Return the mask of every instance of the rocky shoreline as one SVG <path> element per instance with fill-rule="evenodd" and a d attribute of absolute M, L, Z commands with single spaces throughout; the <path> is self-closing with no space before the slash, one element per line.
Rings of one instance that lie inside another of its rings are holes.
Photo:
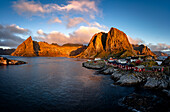
<path fill-rule="evenodd" d="M 87 68 L 93 69 L 97 69 L 99 73 L 107 75 L 110 74 L 112 79 L 114 80 L 114 84 L 123 86 L 140 85 L 145 88 L 156 89 L 168 89 L 170 86 L 170 77 L 164 74 L 165 73 L 151 72 L 153 73 L 147 72 L 136 72 L 124 71 L 120 70 L 120 69 L 105 65 L 105 64 L 101 62 L 99 63 L 84 62 L 82 65 Z"/>
<path fill-rule="evenodd" d="M 163 98 L 158 97 L 154 95 L 150 96 L 152 95 L 143 95 L 135 93 L 133 93 L 129 95 L 121 99 L 120 98 L 119 104 L 121 107 L 126 108 L 131 111 L 134 112 L 169 112 L 169 104 L 170 102 L 166 100 Z"/>
<path fill-rule="evenodd" d="M 26 64 L 27 62 L 15 60 L 8 59 L 4 57 L 0 57 L 0 65 L 15 65 Z"/>
<path fill-rule="evenodd" d="M 86 62 L 85 62 L 81 64 L 83 65 L 81 66 L 92 69 L 97 69 L 97 72 L 101 74 L 107 75 L 111 75 L 111 79 L 115 81 L 113 83 L 114 85 L 127 86 L 134 86 L 137 88 L 138 88 L 156 91 L 156 93 L 166 98 L 164 98 L 158 97 L 154 95 L 148 96 L 149 95 L 144 95 L 133 93 L 128 95 L 120 100 L 119 105 L 123 108 L 125 108 L 131 111 L 142 112 L 158 112 L 162 111 L 167 112 L 165 111 L 170 111 L 170 109 L 168 106 L 170 103 L 168 99 L 170 98 L 170 76 L 160 72 L 142 72 L 128 71 L 124 71 L 120 69 L 116 68 L 112 67 L 114 66 L 109 66 L 101 62 L 100 63 Z"/>

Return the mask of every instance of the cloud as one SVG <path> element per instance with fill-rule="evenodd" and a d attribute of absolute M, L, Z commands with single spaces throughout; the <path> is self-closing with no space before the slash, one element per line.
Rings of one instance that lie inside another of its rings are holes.
<path fill-rule="evenodd" d="M 104 25 L 99 24 L 98 22 L 93 22 L 95 23 L 91 23 L 90 26 L 92 26 L 100 28 L 107 29 L 108 31 L 108 27 Z"/>
<path fill-rule="evenodd" d="M 69 28 L 77 26 L 79 24 L 85 22 L 83 23 L 89 24 L 84 18 L 80 17 L 76 17 L 74 18 L 70 18 L 68 21 L 67 27 Z"/>
<path fill-rule="evenodd" d="M 84 12 L 88 12 L 93 11 L 98 12 L 95 2 L 93 1 L 86 0 L 78 1 L 72 0 L 74 1 L 68 1 L 68 5 L 63 6 L 59 6 L 58 9 L 59 10 L 64 10 L 68 11 L 73 10 Z"/>
<path fill-rule="evenodd" d="M 37 34 L 42 35 L 47 35 L 42 31 L 44 30 L 40 29 L 37 31 Z"/>
<path fill-rule="evenodd" d="M 10 25 L 7 25 L 6 28 L 7 29 L 12 33 L 21 34 L 30 34 L 30 31 L 27 29 L 21 28 L 18 26 L 14 24 Z"/>
<path fill-rule="evenodd" d="M 83 18 L 81 17 L 74 17 L 76 18 L 72 18 L 68 19 L 67 28 L 70 28 L 75 27 L 79 24 L 81 23 L 85 23 L 90 27 L 96 27 L 102 29 L 108 30 L 108 27 L 104 25 L 102 25 L 97 22 L 90 23 Z"/>
<path fill-rule="evenodd" d="M 67 5 L 61 4 L 61 6 L 57 4 L 41 4 L 40 2 L 36 3 L 35 1 L 19 0 L 15 2 L 13 2 L 13 7 L 17 12 L 17 13 L 21 14 L 26 13 L 33 15 L 39 13 L 43 14 L 44 13 L 50 13 L 60 11 L 65 11 L 67 12 L 72 11 L 85 12 L 89 13 L 90 12 L 91 14 L 92 10 L 94 12 L 98 12 L 98 10 L 96 6 L 95 1 L 84 0 L 80 1 L 72 0 L 74 1 L 69 1 L 68 0 Z"/>
<path fill-rule="evenodd" d="M 137 44 L 146 43 L 144 41 L 138 38 L 136 38 L 134 39 L 127 35 L 128 39 L 131 44 Z"/>
<path fill-rule="evenodd" d="M 46 7 L 41 5 L 43 4 L 37 3 L 36 3 L 33 1 L 20 0 L 18 1 L 13 2 L 13 7 L 17 12 L 17 13 L 21 14 L 25 13 L 32 14 L 30 15 L 37 13 L 43 13 L 47 12 L 47 9 L 46 11 L 44 7 Z"/>
<path fill-rule="evenodd" d="M 30 33 L 32 32 L 27 29 L 22 28 L 14 24 L 10 25 L 1 25 L 0 23 L 0 46 L 16 47 L 18 45 L 25 40 L 20 37 L 21 36 L 27 35 L 32 34 Z"/>
<path fill-rule="evenodd" d="M 62 21 L 57 17 L 55 18 L 50 20 L 49 23 L 62 23 Z"/>
<path fill-rule="evenodd" d="M 93 35 L 99 32 L 100 32 L 104 31 L 96 27 L 89 27 L 81 26 L 80 28 L 73 32 L 74 33 L 69 34 L 69 36 L 73 43 L 83 43 L 81 44 L 89 43 L 89 42 Z"/>
<path fill-rule="evenodd" d="M 166 50 L 170 51 L 170 45 L 168 45 L 163 43 L 159 43 L 156 45 L 154 45 L 150 43 L 149 42 L 148 47 L 153 51 L 159 51 Z"/>
<path fill-rule="evenodd" d="M 14 2 L 13 3 L 13 7 L 16 12 L 21 15 L 28 16 L 28 17 L 35 16 L 47 17 L 51 16 L 51 15 L 56 17 L 49 20 L 48 23 L 65 23 L 67 24 L 67 28 L 71 28 L 77 26 L 81 23 L 85 23 L 89 25 L 90 26 L 98 27 L 100 28 L 104 27 L 97 23 L 97 22 L 92 25 L 86 20 L 83 18 L 90 19 L 95 19 L 95 16 L 98 15 L 98 16 L 102 14 L 101 13 L 97 7 L 97 2 L 93 0 L 71 0 L 66 2 L 66 4 L 59 4 L 53 3 L 47 4 L 43 4 L 34 0 L 31 1 L 27 0 L 19 0 Z M 58 16 L 63 18 L 65 17 L 69 17 L 69 19 L 66 19 L 60 20 L 61 18 L 59 20 Z M 75 17 L 78 15 L 79 15 L 79 17 Z"/>
<path fill-rule="evenodd" d="M 153 51 L 159 51 L 166 50 L 170 51 L 170 45 L 169 45 L 162 43 L 158 43 L 155 45 L 151 43 L 150 43 L 145 46 L 147 46 Z M 129 36 L 127 36 L 131 44 L 139 44 L 146 43 L 144 41 L 138 38 L 134 39 Z"/>
<path fill-rule="evenodd" d="M 85 44 L 89 43 L 90 40 L 94 34 L 100 32 L 104 30 L 99 29 L 96 27 L 90 27 L 80 26 L 79 29 L 78 29 L 72 33 L 71 32 L 68 36 L 62 33 L 57 31 L 53 31 L 47 34 L 42 31 L 40 29 L 39 32 L 40 33 L 36 32 L 39 34 L 45 34 L 43 36 L 41 35 L 37 37 L 36 38 L 36 39 L 44 41 L 51 43 L 56 43 L 60 44 L 69 43 L 78 43 Z M 41 31 L 41 33 L 40 32 Z"/>

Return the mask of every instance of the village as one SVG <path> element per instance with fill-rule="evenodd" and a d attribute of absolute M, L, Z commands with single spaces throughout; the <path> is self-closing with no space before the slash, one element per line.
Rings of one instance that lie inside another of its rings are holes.
<path fill-rule="evenodd" d="M 158 60 L 159 59 L 154 59 L 154 57 L 150 56 L 146 56 L 148 57 L 129 57 L 118 59 L 120 58 L 111 57 L 108 59 L 94 58 L 94 60 L 88 60 L 88 62 L 94 63 L 98 64 L 103 62 L 102 61 L 108 66 L 109 66 L 120 69 L 121 70 L 127 71 L 144 72 L 159 72 L 164 73 L 166 71 L 168 75 L 169 73 L 169 68 L 168 66 L 170 65 L 162 65 L 162 62 L 167 58 L 169 57 L 162 58 Z"/>
<path fill-rule="evenodd" d="M 110 57 L 107 59 L 96 58 L 87 60 L 87 62 L 82 63 L 83 67 L 84 67 L 97 70 L 98 73 L 106 75 L 111 75 L 111 77 L 114 81 L 113 83 L 114 85 L 127 86 L 135 86 L 140 85 L 140 87 L 143 87 L 149 89 L 155 89 L 160 90 L 164 93 L 166 93 L 169 97 L 170 95 L 170 89 L 169 91 L 170 83 L 170 74 L 169 72 L 170 56 L 163 60 L 157 60 L 151 57 L 148 58 L 148 57 L 143 58 L 139 57 L 128 57 L 119 59 L 119 58 Z"/>

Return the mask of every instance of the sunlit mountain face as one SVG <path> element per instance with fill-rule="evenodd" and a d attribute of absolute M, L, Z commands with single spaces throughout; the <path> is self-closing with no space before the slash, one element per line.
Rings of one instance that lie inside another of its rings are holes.
<path fill-rule="evenodd" d="M 39 41 L 44 41 L 50 43 L 56 43 L 60 45 L 67 43 L 71 43 L 88 44 L 90 40 L 95 33 L 101 32 L 108 32 L 112 26 L 126 33 L 131 44 L 144 44 L 154 51 L 170 50 L 169 32 L 170 18 L 170 10 L 169 6 L 170 2 L 167 0 L 164 1 L 158 0 L 157 1 L 151 0 L 148 1 L 144 0 L 133 1 L 115 0 L 110 1 L 106 0 L 99 1 L 97 0 L 49 0 L 51 1 L 43 0 L 14 0 L 5 0 L 0 2 L 0 12 L 1 16 L 0 21 L 0 48 L 15 48 L 23 42 L 27 37 L 32 36 L 34 40 Z"/>

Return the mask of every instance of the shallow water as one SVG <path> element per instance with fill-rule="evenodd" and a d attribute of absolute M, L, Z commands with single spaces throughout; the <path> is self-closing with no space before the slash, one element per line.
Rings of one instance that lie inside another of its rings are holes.
<path fill-rule="evenodd" d="M 123 111 L 121 107 L 118 104 L 118 100 L 135 91 L 135 87 L 128 87 L 112 86 L 113 80 L 111 80 L 109 75 L 104 75 L 96 74 L 94 70 L 83 68 L 81 64 L 82 64 L 83 60 L 79 60 L 71 58 L 55 57 L 18 57 L 6 56 L 7 58 L 12 59 L 20 60 L 28 62 L 28 64 L 18 65 L 0 66 L 0 108 L 1 112 L 14 111 L 20 112 L 23 111 L 29 112 L 32 111 L 38 111 L 42 112 L 45 111 L 69 112 L 73 111 L 74 112 L 78 111 L 89 112 L 96 112 L 94 111 L 103 112 L 116 112 Z"/>

